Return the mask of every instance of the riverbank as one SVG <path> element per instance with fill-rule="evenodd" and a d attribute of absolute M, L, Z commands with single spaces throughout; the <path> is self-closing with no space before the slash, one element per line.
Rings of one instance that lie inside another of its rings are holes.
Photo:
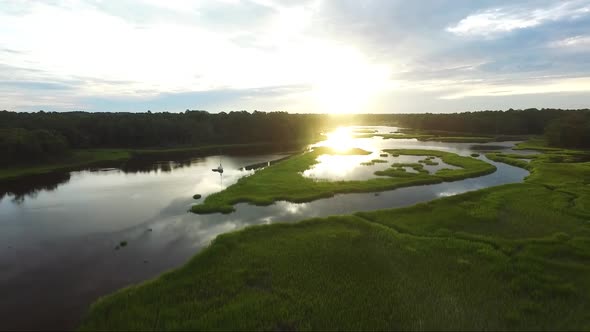
<path fill-rule="evenodd" d="M 382 151 L 392 155 L 417 155 L 439 157 L 446 163 L 459 167 L 459 169 L 442 169 L 433 174 L 426 172 L 410 173 L 400 169 L 391 168 L 384 171 L 376 171 L 375 175 L 383 175 L 383 177 L 370 179 L 365 181 L 319 181 L 309 177 L 305 177 L 302 173 L 318 162 L 318 156 L 329 154 L 367 155 L 369 152 L 357 149 L 341 152 L 326 148 L 318 147 L 313 150 L 292 157 L 265 169 L 261 170 L 250 176 L 242 178 L 235 184 L 222 191 L 208 196 L 202 204 L 195 205 L 191 208 L 192 212 L 200 214 L 215 213 L 230 213 L 234 211 L 234 205 L 241 202 L 246 202 L 256 205 L 269 205 L 280 200 L 298 203 L 311 201 L 334 196 L 337 193 L 348 193 L 375 192 L 416 185 L 432 184 L 447 181 L 453 181 L 492 173 L 496 170 L 495 166 L 474 158 L 460 156 L 453 153 L 431 150 L 410 150 L 404 149 Z"/>
<path fill-rule="evenodd" d="M 277 224 L 247 228 L 242 231 L 221 235 L 183 267 L 140 285 L 132 286 L 97 301 L 81 326 L 81 330 L 150 329 L 164 330 L 181 329 L 281 329 L 304 330 L 341 329 L 345 330 L 520 329 L 539 329 L 584 330 L 590 326 L 587 310 L 590 303 L 590 225 L 590 162 L 582 161 L 588 153 L 577 151 L 575 162 L 569 152 L 547 151 L 530 160 L 531 174 L 524 183 L 500 186 L 440 199 L 406 208 L 303 221 L 295 224 Z"/>
<path fill-rule="evenodd" d="M 308 140 L 283 143 L 262 142 L 260 143 L 238 144 L 212 145 L 192 147 L 181 147 L 162 149 L 96 149 L 74 150 L 67 156 L 54 161 L 50 161 L 40 164 L 27 164 L 0 168 L 0 181 L 14 180 L 25 176 L 38 175 L 61 171 L 70 171 L 84 167 L 88 167 L 96 165 L 126 162 L 132 159 L 158 159 L 181 158 L 201 156 L 215 154 L 221 151 L 225 153 L 244 153 L 262 151 L 285 150 L 298 150 L 313 142 Z"/>

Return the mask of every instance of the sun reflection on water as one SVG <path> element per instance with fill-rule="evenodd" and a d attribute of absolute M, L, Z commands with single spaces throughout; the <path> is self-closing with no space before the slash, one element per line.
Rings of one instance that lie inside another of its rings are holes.
<path fill-rule="evenodd" d="M 354 147 L 354 139 L 351 132 L 349 128 L 343 127 L 339 127 L 334 131 L 327 134 L 326 133 L 327 139 L 324 143 L 324 146 L 330 147 L 339 152 L 345 152 L 349 150 Z"/>
<path fill-rule="evenodd" d="M 370 160 L 369 156 L 361 155 L 322 155 L 317 158 L 318 163 L 313 166 L 309 169 L 303 172 L 303 176 L 319 179 L 326 179 L 341 180 L 348 179 L 353 172 L 360 168 L 362 168 L 361 163 Z"/>

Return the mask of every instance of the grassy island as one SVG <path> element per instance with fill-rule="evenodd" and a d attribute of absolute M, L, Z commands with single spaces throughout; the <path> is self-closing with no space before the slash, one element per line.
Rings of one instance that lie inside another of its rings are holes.
<path fill-rule="evenodd" d="M 261 170 L 250 176 L 242 178 L 235 184 L 222 191 L 208 196 L 203 203 L 192 206 L 192 212 L 200 214 L 213 213 L 230 213 L 234 211 L 233 205 L 242 202 L 247 202 L 258 205 L 269 205 L 276 201 L 283 200 L 294 202 L 306 202 L 333 196 L 337 193 L 345 193 L 383 191 L 407 186 L 429 184 L 451 181 L 492 173 L 496 170 L 495 166 L 473 158 L 460 156 L 447 152 L 431 150 L 383 150 L 393 155 L 409 155 L 432 156 L 440 157 L 446 163 L 461 167 L 457 170 L 443 169 L 433 174 L 423 172 L 402 174 L 398 166 L 384 171 L 378 171 L 374 174 L 388 177 L 370 179 L 365 181 L 321 181 L 303 176 L 302 172 L 317 163 L 317 158 L 323 154 L 369 154 L 369 152 L 358 149 L 353 149 L 346 152 L 339 152 L 326 148 L 317 148 L 312 151 L 297 155 Z"/>

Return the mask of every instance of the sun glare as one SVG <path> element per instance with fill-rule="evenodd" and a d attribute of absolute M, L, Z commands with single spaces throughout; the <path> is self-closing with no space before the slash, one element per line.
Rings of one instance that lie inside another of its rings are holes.
<path fill-rule="evenodd" d="M 321 52 L 318 61 L 320 65 L 315 72 L 313 83 L 315 100 L 322 111 L 328 113 L 361 113 L 375 95 L 384 90 L 389 82 L 389 70 L 387 66 L 371 64 L 356 50 L 349 48 L 332 48 Z"/>
<path fill-rule="evenodd" d="M 325 146 L 329 147 L 337 151 L 342 152 L 346 151 L 352 148 L 354 144 L 354 140 L 351 133 L 348 128 L 339 127 L 334 131 L 327 134 L 327 139 L 325 142 Z"/>

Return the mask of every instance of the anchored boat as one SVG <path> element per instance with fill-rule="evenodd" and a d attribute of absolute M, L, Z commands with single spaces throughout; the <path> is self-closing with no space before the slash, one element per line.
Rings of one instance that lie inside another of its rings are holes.
<path fill-rule="evenodd" d="M 221 162 L 218 167 L 211 170 L 214 172 L 216 172 L 223 173 L 224 171 L 224 170 L 221 164 Z"/>

